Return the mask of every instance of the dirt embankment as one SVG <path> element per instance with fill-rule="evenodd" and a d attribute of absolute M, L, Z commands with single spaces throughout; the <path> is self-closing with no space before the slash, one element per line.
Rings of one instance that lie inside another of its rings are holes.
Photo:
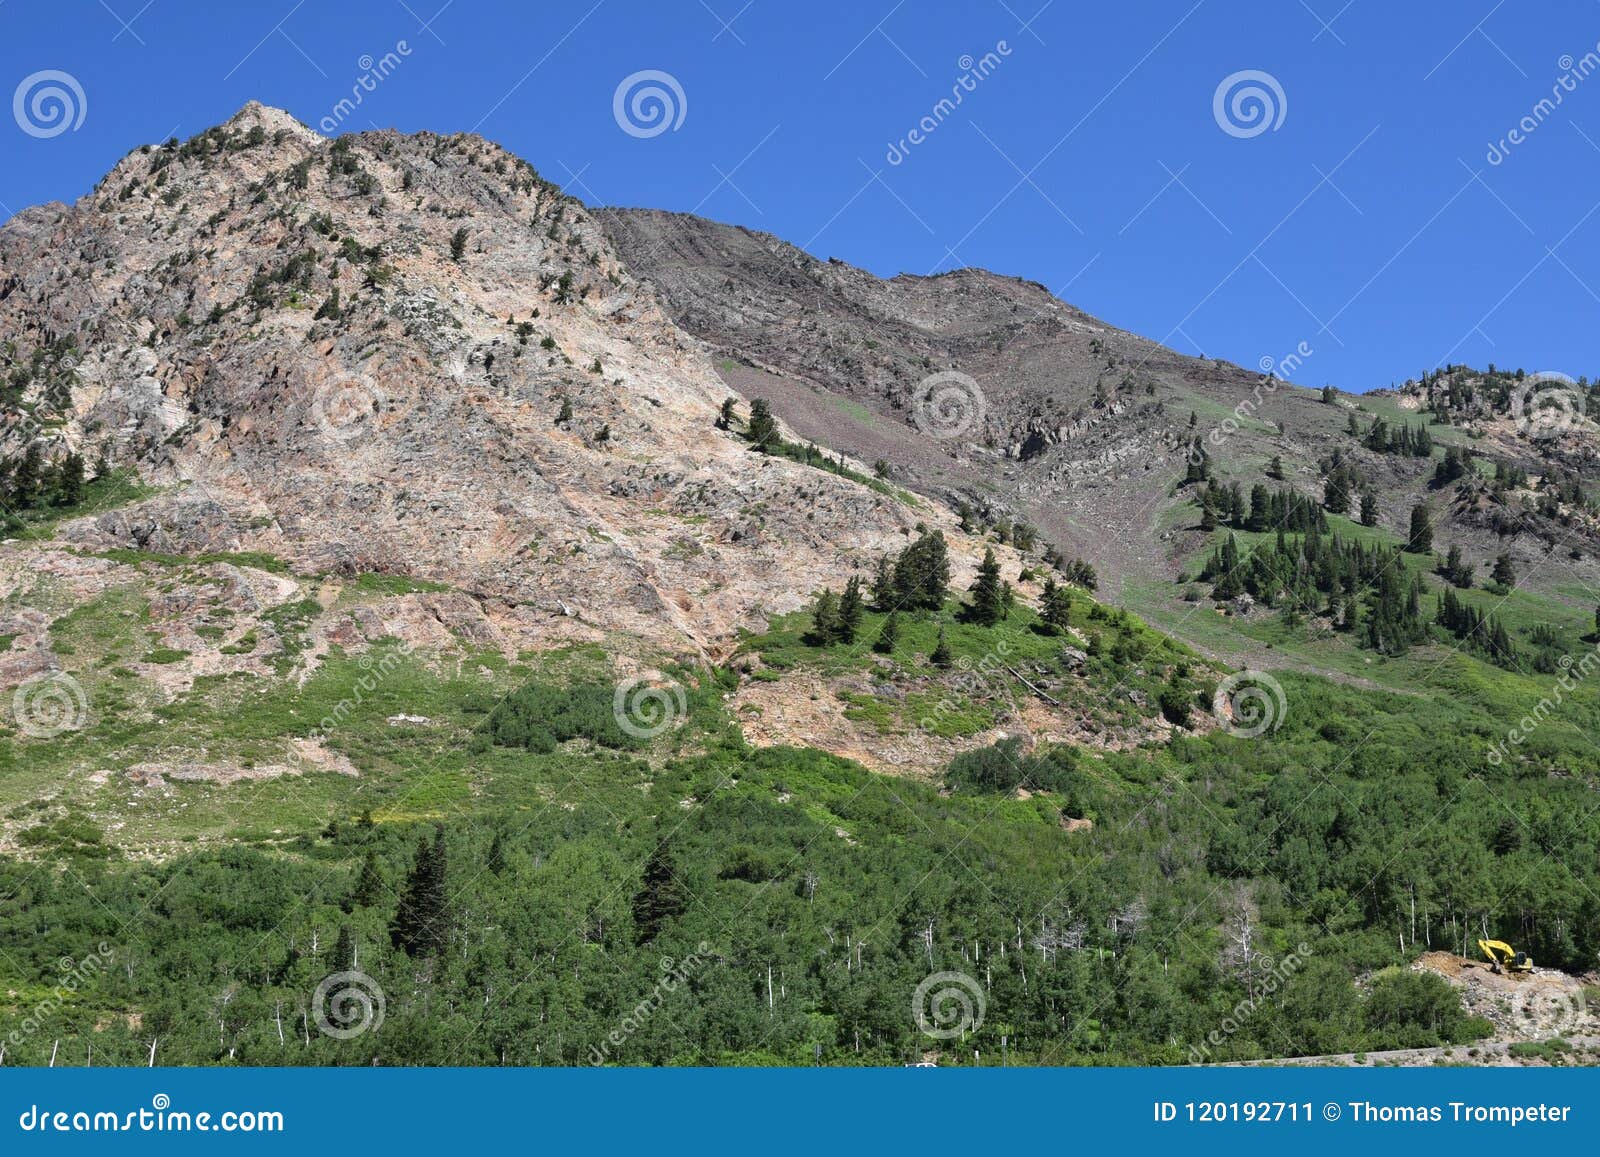
<path fill-rule="evenodd" d="M 1253 1063 L 1268 1065 L 1319 1066 L 1414 1067 L 1448 1064 L 1493 1067 L 1564 1065 L 1600 1065 L 1600 1002 L 1590 998 L 1600 977 L 1592 973 L 1581 977 L 1537 966 L 1531 974 L 1498 973 L 1487 963 L 1437 951 L 1423 954 L 1410 968 L 1439 976 L 1459 992 L 1466 1012 L 1486 1019 L 1493 1027 L 1493 1036 L 1469 1045 L 1275 1059 Z"/>

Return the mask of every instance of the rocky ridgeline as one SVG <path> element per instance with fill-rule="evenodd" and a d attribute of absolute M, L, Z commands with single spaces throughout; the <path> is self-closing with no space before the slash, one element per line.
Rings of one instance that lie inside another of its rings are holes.
<path fill-rule="evenodd" d="M 781 417 L 835 447 L 867 458 L 883 456 L 906 485 L 997 518 L 1026 518 L 1066 553 L 1091 559 L 1109 590 L 1170 582 L 1203 541 L 1188 491 L 1176 488 L 1198 439 L 1218 480 L 1251 489 L 1274 456 L 1283 463 L 1284 483 L 1318 499 L 1335 448 L 1381 498 L 1378 525 L 1404 537 L 1412 504 L 1429 503 L 1440 541 L 1457 542 L 1480 558 L 1510 552 L 1521 571 L 1546 585 L 1597 581 L 1600 526 L 1569 502 L 1551 510 L 1550 486 L 1486 503 L 1435 486 L 1432 460 L 1371 452 L 1346 427 L 1361 399 L 1345 394 L 1323 403 L 1320 347 L 1329 339 L 1312 331 L 1279 335 L 1244 367 L 1205 356 L 1188 356 L 1105 323 L 1054 297 L 1046 286 L 977 269 L 882 278 L 833 258 L 819 259 L 773 236 L 688 215 L 644 209 L 608 209 L 595 213 L 634 275 L 651 281 L 674 320 L 722 354 L 721 371 L 730 384 L 767 391 Z M 1593 414 L 1533 431 L 1513 413 L 1523 379 L 1454 368 L 1395 394 L 1381 390 L 1358 422 L 1364 429 L 1395 403 L 1414 412 L 1444 400 L 1459 443 L 1471 439 L 1483 453 L 1524 467 L 1537 488 L 1559 473 L 1593 479 L 1600 466 Z M 1560 571 L 1539 564 L 1555 547 L 1571 565 Z M 1191 341 L 1178 327 L 1167 340 Z M 1175 597 L 1165 609 L 1182 616 Z M 1547 411 L 1532 425 L 1550 426 Z"/>
<path fill-rule="evenodd" d="M 328 141 L 281 112 L 254 104 L 199 138 L 136 149 L 78 204 L 37 206 L 0 228 L 0 337 L 12 365 L 34 367 L 29 381 L 17 374 L 10 451 L 36 436 L 95 463 L 132 469 L 159 493 L 132 506 L 65 525 L 58 539 L 77 548 L 133 547 L 162 553 L 265 552 L 308 574 L 400 573 L 470 592 L 514 648 L 561 638 L 628 638 L 683 655 L 713 651 L 768 612 L 788 610 L 901 544 L 919 521 L 951 532 L 958 582 L 971 572 L 975 548 L 945 510 L 751 450 L 737 435 L 714 428 L 728 390 L 700 345 L 664 315 L 651 288 L 631 275 L 590 213 L 519 159 L 478 137 L 372 132 Z"/>

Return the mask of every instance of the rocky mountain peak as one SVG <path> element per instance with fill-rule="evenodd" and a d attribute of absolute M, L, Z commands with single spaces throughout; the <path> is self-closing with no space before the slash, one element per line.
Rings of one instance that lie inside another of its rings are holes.
<path fill-rule="evenodd" d="M 729 391 L 703 350 L 662 312 L 650 287 L 635 281 L 591 213 L 519 158 L 476 136 L 374 132 L 324 139 L 281 111 L 254 103 L 193 139 L 137 149 L 76 206 L 0 228 L 0 334 L 13 364 L 34 366 L 7 402 L 32 418 L 13 433 L 133 471 L 161 492 L 130 509 L 67 526 L 62 536 L 81 547 L 131 546 L 174 553 L 265 551 L 306 572 L 406 574 L 475 593 L 511 635 L 597 637 L 619 628 L 648 643 L 698 650 L 899 547 L 915 523 L 955 526 L 947 511 L 841 475 L 758 453 L 716 420 Z M 958 542 L 958 569 L 977 546 Z"/>

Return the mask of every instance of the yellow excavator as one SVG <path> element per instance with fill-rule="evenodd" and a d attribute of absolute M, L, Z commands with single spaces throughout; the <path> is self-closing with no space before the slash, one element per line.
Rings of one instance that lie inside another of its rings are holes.
<path fill-rule="evenodd" d="M 1500 973 L 1522 974 L 1531 973 L 1534 967 L 1533 959 L 1526 953 L 1515 950 L 1506 941 L 1479 939 L 1478 945 L 1491 964 L 1493 971 Z"/>

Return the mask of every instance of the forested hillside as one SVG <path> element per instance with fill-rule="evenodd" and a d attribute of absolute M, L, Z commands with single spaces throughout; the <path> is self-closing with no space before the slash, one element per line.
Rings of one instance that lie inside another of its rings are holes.
<path fill-rule="evenodd" d="M 1118 753 L 1044 746 L 1024 758 L 1012 741 L 956 759 L 940 783 L 884 777 L 815 751 L 749 748 L 722 707 L 737 669 L 691 676 L 685 722 L 652 745 L 615 732 L 603 689 L 583 678 L 530 685 L 497 708 L 470 698 L 460 708 L 478 738 L 448 769 L 483 785 L 472 804 L 408 818 L 415 791 L 299 834 L 263 836 L 153 865 L 124 861 L 107 835 L 78 814 L 27 830 L 28 856 L 5 867 L 3 930 L 14 1000 L 0 1028 L 21 1033 L 8 1056 L 40 1064 L 63 1038 L 72 1064 L 91 1046 L 97 1063 L 139 1063 L 153 1046 L 164 1063 L 895 1063 L 938 1049 L 946 1063 L 991 1062 L 1168 1062 L 1357 1051 L 1469 1041 L 1487 1033 L 1444 982 L 1402 967 L 1427 947 L 1459 951 L 1486 930 L 1515 938 L 1545 964 L 1583 972 L 1600 952 L 1600 829 L 1589 775 L 1594 701 L 1565 703 L 1566 723 L 1534 734 L 1513 761 L 1485 758 L 1515 700 L 1484 664 L 1462 656 L 1439 673 L 1453 693 L 1423 699 L 1287 675 L 1259 735 L 1177 733 L 1166 743 Z M 985 1010 L 959 1041 L 927 1037 L 912 1016 L 920 983 L 943 971 Z M 28 1027 L 57 969 L 104 944 L 108 963 L 84 976 L 41 1032 Z M 1139 662 L 1106 645 L 1080 678 L 1111 686 Z M 851 662 L 846 644 L 815 642 L 805 662 Z M 1067 625 L 1099 633 L 1081 602 Z M 957 662 L 985 629 L 967 625 Z M 924 633 L 940 611 L 905 616 Z M 522 717 L 556 729 L 535 739 Z"/>

